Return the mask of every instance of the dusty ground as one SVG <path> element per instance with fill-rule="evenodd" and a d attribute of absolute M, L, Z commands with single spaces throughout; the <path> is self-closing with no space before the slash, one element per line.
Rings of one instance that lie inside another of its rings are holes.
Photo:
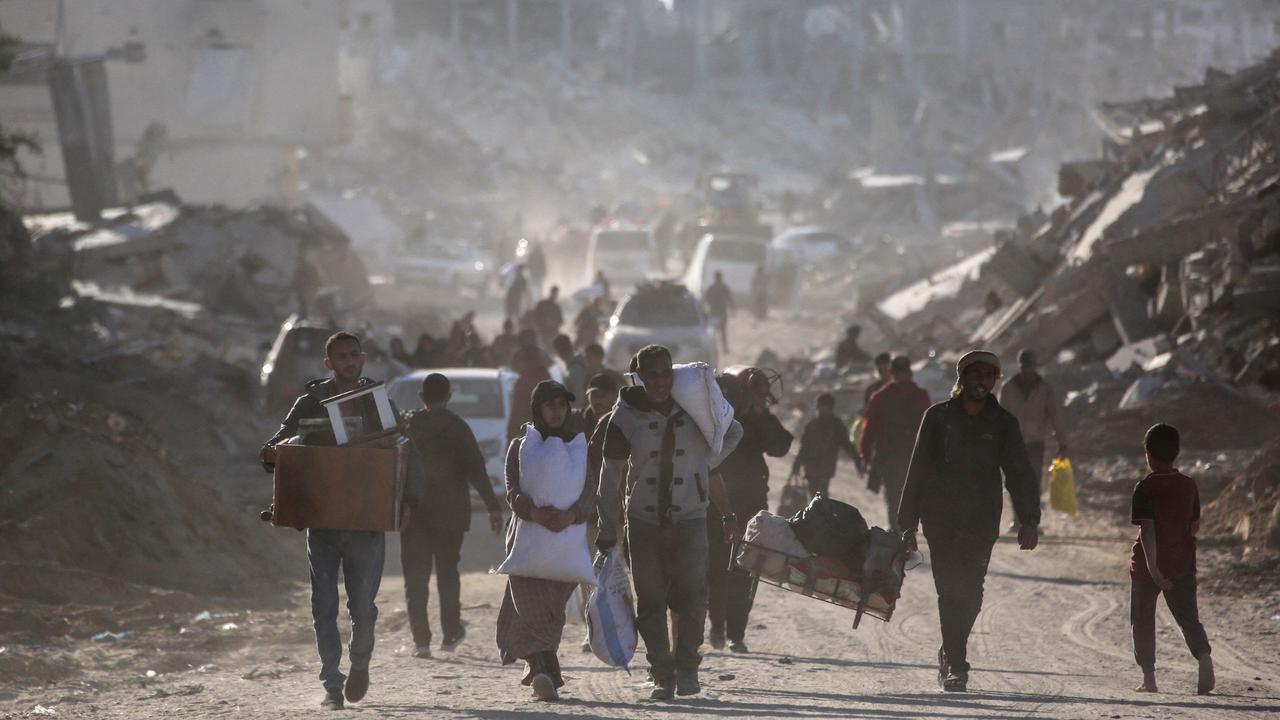
<path fill-rule="evenodd" d="M 972 693 L 946 696 L 937 690 L 932 661 L 939 642 L 935 596 L 927 563 L 909 574 L 895 618 L 888 624 L 869 619 L 855 632 L 851 612 L 767 586 L 760 588 L 748 638 L 752 653 L 740 657 L 709 650 L 703 668 L 704 695 L 667 704 L 648 703 L 642 665 L 631 675 L 606 668 L 576 648 L 584 629 L 570 625 L 561 655 L 569 684 L 559 705 L 533 703 L 519 683 L 520 669 L 497 665 L 492 631 L 504 581 L 486 571 L 500 559 L 500 543 L 492 536 L 473 531 L 464 549 L 464 612 L 470 635 L 456 652 L 428 660 L 412 659 L 397 554 L 391 552 L 379 603 L 382 611 L 370 694 L 347 712 L 365 716 L 485 718 L 575 716 L 597 717 L 922 718 L 1030 717 L 1075 718 L 1256 718 L 1280 714 L 1280 599 L 1273 595 L 1203 595 L 1201 607 L 1218 663 L 1219 691 L 1208 698 L 1194 695 L 1194 666 L 1168 613 L 1162 608 L 1159 621 L 1160 695 L 1138 695 L 1131 690 L 1138 680 L 1128 643 L 1126 562 L 1129 532 L 1116 515 L 1087 507 L 1075 521 L 1049 512 L 1043 546 L 1030 554 L 1002 539 L 993 557 L 984 609 L 970 642 Z M 185 605 L 155 618 L 129 616 L 130 638 L 111 643 L 70 636 L 38 644 L 0 639 L 0 717 L 54 716 L 67 718 L 320 717 L 320 690 L 305 587 L 296 584 L 276 608 L 258 603 L 253 611 L 210 600 L 210 618 L 197 618 L 199 605 Z M 742 355 L 750 355 L 763 338 L 815 343 L 834 335 L 834 328 L 804 328 L 782 319 L 743 335 Z M 832 492 L 862 508 L 874 523 L 884 522 L 884 502 L 869 495 L 845 464 Z M 1226 562 L 1222 551 L 1206 546 L 1202 564 Z M 785 465 L 776 463 L 774 477 L 785 477 Z M 292 532 L 262 526 L 263 533 Z"/>

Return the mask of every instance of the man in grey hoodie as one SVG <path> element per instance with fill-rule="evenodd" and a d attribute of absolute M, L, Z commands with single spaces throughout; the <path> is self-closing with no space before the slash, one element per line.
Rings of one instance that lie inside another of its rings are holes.
<path fill-rule="evenodd" d="M 599 490 L 600 524 L 598 547 L 604 551 L 617 543 L 619 525 L 625 516 L 629 553 L 637 599 L 637 628 L 644 641 L 655 687 L 651 699 L 664 700 L 701 692 L 698 677 L 708 597 L 707 575 L 708 545 L 705 521 L 709 501 L 729 512 L 728 497 L 721 480 L 710 472 L 735 449 L 744 432 L 737 421 L 730 422 L 720 454 L 715 454 L 691 417 L 672 397 L 673 375 L 671 354 L 666 347 L 651 345 L 640 350 L 632 360 L 632 368 L 644 385 L 623 389 L 605 432 Z M 676 648 L 672 651 L 666 616 L 668 604 L 678 617 Z M 731 512 L 725 518 L 726 525 L 737 522 Z"/>

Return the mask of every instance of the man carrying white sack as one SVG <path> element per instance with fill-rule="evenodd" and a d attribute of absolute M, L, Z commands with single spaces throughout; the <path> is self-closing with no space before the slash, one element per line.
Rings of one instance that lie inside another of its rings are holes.
<path fill-rule="evenodd" d="M 509 527 L 507 539 L 508 556 L 498 571 L 510 576 L 497 622 L 497 643 L 503 665 L 523 659 L 529 668 L 521 683 L 532 687 L 537 698 L 555 701 L 564 682 L 556 656 L 566 619 L 566 604 L 581 582 L 595 583 L 585 527 L 595 500 L 595 488 L 586 481 L 587 444 L 580 418 L 569 410 L 575 397 L 557 381 L 542 381 L 534 388 L 531 400 L 532 420 L 521 437 L 513 439 L 506 458 L 507 497 L 515 519 Z"/>
<path fill-rule="evenodd" d="M 698 676 L 708 597 L 707 577 L 708 545 L 705 521 L 709 500 L 729 507 L 722 481 L 711 472 L 737 446 L 743 432 L 714 384 L 714 370 L 705 366 L 684 366 L 674 371 L 669 349 L 653 344 L 638 351 L 631 364 L 641 386 L 623 388 L 606 430 L 599 492 L 600 530 L 597 545 L 604 552 L 616 544 L 619 524 L 625 513 L 629 556 L 637 598 L 637 627 L 645 645 L 655 688 L 650 698 L 658 701 L 700 693 Z M 678 619 L 676 648 L 672 652 L 666 615 L 669 602 Z M 626 477 L 625 508 L 622 487 Z"/>

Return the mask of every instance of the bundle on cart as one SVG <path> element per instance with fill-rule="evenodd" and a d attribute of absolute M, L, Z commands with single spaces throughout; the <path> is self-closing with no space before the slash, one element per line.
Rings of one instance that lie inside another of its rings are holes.
<path fill-rule="evenodd" d="M 855 610 L 854 628 L 858 627 L 864 613 L 888 622 L 891 617 L 905 576 L 906 548 L 895 534 L 877 527 L 869 528 L 856 508 L 819 494 L 791 520 L 762 511 L 750 520 L 741 541 L 734 546 L 731 570 L 749 573 L 758 580 L 790 591 Z"/>

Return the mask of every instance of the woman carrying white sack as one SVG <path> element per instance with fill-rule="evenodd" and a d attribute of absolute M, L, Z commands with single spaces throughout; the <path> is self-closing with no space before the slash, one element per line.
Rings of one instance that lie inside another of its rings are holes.
<path fill-rule="evenodd" d="M 557 654 L 566 618 L 566 603 L 581 583 L 595 584 L 594 573 L 586 535 L 586 524 L 595 502 L 595 485 L 586 482 L 587 441 L 580 418 L 569 410 L 576 398 L 559 382 L 543 380 L 533 390 L 531 404 L 533 422 L 525 426 L 525 435 L 513 440 L 506 455 L 506 495 L 515 519 L 507 529 L 507 557 L 498 571 L 509 577 L 497 624 L 497 643 L 504 666 L 524 659 L 528 668 L 521 684 L 532 687 L 537 699 L 558 700 L 558 688 L 564 685 Z"/>

